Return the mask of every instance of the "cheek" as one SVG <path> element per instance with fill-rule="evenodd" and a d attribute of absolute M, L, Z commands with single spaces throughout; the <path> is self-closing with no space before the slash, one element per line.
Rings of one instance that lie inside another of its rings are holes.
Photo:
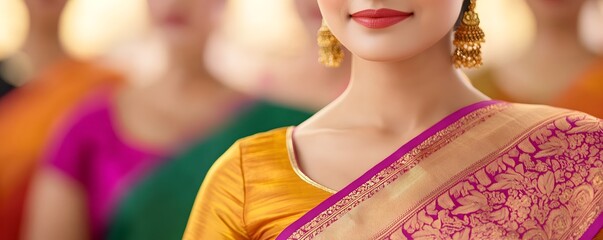
<path fill-rule="evenodd" d="M 314 26 L 315 21 L 320 20 L 322 19 L 322 15 L 320 11 L 319 7 L 316 1 L 310 0 L 295 0 L 296 4 L 296 8 L 297 12 L 301 18 L 304 22 L 311 21 Z"/>
<path fill-rule="evenodd" d="M 345 16 L 346 13 L 347 15 L 347 1 L 345 0 L 318 0 L 318 6 L 322 15 L 329 23 L 332 21 L 336 20 L 338 18 Z M 312 1 L 310 0 L 297 0 L 300 1 Z"/>
<path fill-rule="evenodd" d="M 159 0 L 148 0 L 147 2 L 149 14 L 150 17 L 153 22 L 157 22 L 162 20 L 166 14 L 167 4 L 166 6 L 165 1 Z"/>
<path fill-rule="evenodd" d="M 439 5 L 435 4 L 434 5 L 440 6 L 429 10 L 425 11 L 425 15 L 423 18 L 424 21 L 423 26 L 427 29 L 432 29 L 436 32 L 447 32 L 453 29 L 459 18 L 462 18 L 462 13 L 461 12 L 463 1 L 444 1 L 446 2 Z"/>
<path fill-rule="evenodd" d="M 330 30 L 336 37 L 345 39 L 350 34 L 348 29 L 349 23 L 349 11 L 348 0 L 318 0 L 318 5 L 323 18 L 328 25 Z M 302 1 L 307 1 L 305 0 L 299 0 Z"/>
<path fill-rule="evenodd" d="M 190 31 L 190 33 L 194 35 L 204 35 L 209 31 L 212 29 L 213 25 L 210 16 L 204 15 L 196 15 L 192 16 L 192 22 Z"/>
<path fill-rule="evenodd" d="M 191 10 L 187 11 L 188 18 L 192 20 L 192 26 L 194 31 L 206 31 L 211 28 L 214 23 L 218 23 L 222 10 L 221 6 L 210 1 L 198 1 L 198 3 L 190 6 Z"/>
<path fill-rule="evenodd" d="M 414 43 L 420 45 L 427 45 L 434 44 L 439 41 L 444 37 L 446 37 L 453 28 L 460 14 L 463 2 L 462 0 L 448 0 L 444 1 L 438 0 L 418 0 L 413 2 L 414 6 L 415 15 L 408 27 L 406 36 L 400 34 L 400 37 L 405 37 L 410 44 Z"/>
<path fill-rule="evenodd" d="M 208 10 L 213 18 L 221 18 L 226 9 L 226 1 L 224 0 L 213 0 L 209 1 L 204 1 L 209 3 L 201 4 L 200 9 L 208 9 Z"/>
<path fill-rule="evenodd" d="M 451 28 L 454 24 L 459 17 L 461 13 L 462 6 L 464 1 L 462 0 L 449 0 L 445 1 L 437 0 L 417 0 L 415 4 L 419 17 L 427 22 L 431 25 L 436 25 L 434 26 L 443 25 L 445 26 L 450 25 Z"/>
<path fill-rule="evenodd" d="M 448 34 L 454 27 L 460 15 L 463 2 L 462 0 L 448 0 L 444 1 L 436 0 L 419 0 L 417 6 L 417 12 L 416 21 L 413 25 L 411 30 L 416 37 L 414 40 L 417 44 L 426 47 L 434 44 L 443 38 L 448 36 Z"/>

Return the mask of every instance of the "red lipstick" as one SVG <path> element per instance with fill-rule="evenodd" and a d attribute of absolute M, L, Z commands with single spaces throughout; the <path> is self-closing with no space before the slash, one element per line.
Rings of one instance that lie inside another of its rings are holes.
<path fill-rule="evenodd" d="M 388 27 L 396 24 L 404 20 L 413 15 L 413 13 L 408 13 L 390 9 L 379 9 L 375 10 L 373 9 L 369 9 L 354 13 L 351 16 L 353 20 L 362 25 L 368 28 L 375 29 L 387 28 Z"/>
<path fill-rule="evenodd" d="M 181 15 L 175 14 L 171 14 L 169 15 L 163 19 L 165 24 L 171 26 L 177 27 L 181 27 L 187 25 L 188 25 L 188 19 L 185 17 Z"/>

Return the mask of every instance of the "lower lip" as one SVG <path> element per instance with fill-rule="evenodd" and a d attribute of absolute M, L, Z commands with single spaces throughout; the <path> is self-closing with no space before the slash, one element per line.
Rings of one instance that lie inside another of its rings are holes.
<path fill-rule="evenodd" d="M 353 20 L 362 25 L 368 28 L 375 29 L 380 29 L 389 27 L 398 23 L 410 17 L 409 15 L 405 15 L 403 16 L 381 17 L 376 18 L 366 17 L 352 17 Z"/>
<path fill-rule="evenodd" d="M 181 17 L 172 16 L 164 19 L 164 23 L 171 26 L 183 26 L 187 25 L 187 20 Z"/>

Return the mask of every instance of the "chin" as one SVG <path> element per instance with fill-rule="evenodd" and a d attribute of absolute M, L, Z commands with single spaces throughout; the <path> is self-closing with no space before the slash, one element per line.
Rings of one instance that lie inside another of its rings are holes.
<path fill-rule="evenodd" d="M 368 56 L 364 55 L 356 55 L 360 58 L 367 61 L 376 62 L 384 62 L 382 63 L 391 62 L 397 62 L 404 61 L 404 60 L 409 58 L 405 57 L 389 55 L 383 55 L 373 54 Z"/>
<path fill-rule="evenodd" d="M 358 57 L 367 61 L 380 62 L 399 62 L 404 61 L 410 59 L 414 57 L 421 52 L 420 50 L 410 49 L 402 49 L 404 50 L 396 49 L 384 49 L 368 48 L 357 51 L 354 51 L 353 54 Z"/>

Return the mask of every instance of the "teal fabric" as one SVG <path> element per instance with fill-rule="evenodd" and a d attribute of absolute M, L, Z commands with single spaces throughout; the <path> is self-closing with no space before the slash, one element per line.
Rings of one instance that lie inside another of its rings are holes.
<path fill-rule="evenodd" d="M 108 239 L 115 240 L 127 239 L 132 240 L 160 240 L 181 239 L 198 190 L 207 172 L 214 162 L 218 158 L 238 139 L 260 132 L 286 126 L 297 125 L 310 117 L 310 113 L 295 110 L 266 102 L 258 102 L 249 107 L 231 122 L 204 139 L 200 139 L 194 146 L 180 155 L 167 161 L 135 186 L 119 203 L 116 211 L 109 225 Z"/>

